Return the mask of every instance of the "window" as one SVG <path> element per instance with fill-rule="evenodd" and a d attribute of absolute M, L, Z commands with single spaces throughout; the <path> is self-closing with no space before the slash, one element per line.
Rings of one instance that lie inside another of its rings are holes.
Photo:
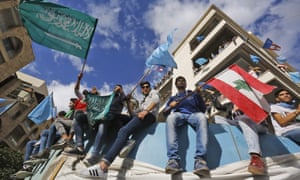
<path fill-rule="evenodd" d="M 18 140 L 19 140 L 26 134 L 22 127 L 21 126 L 18 126 L 11 132 L 10 136 L 10 140 L 16 145 L 18 144 Z"/>
<path fill-rule="evenodd" d="M 15 37 L 9 37 L 5 39 L 4 38 L 3 43 L 5 48 L 10 59 L 14 58 L 19 52 L 20 54 L 20 52 L 22 48 L 22 41 Z"/>

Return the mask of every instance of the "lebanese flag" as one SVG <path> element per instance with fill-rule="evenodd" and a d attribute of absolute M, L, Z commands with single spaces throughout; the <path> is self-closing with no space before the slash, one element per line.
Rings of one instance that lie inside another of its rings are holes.
<path fill-rule="evenodd" d="M 272 92 L 275 87 L 264 83 L 260 81 L 241 68 L 237 65 L 233 64 L 224 71 L 220 73 L 216 76 L 208 81 L 207 83 L 214 87 L 218 90 L 225 96 L 234 104 L 238 106 L 244 113 L 257 123 L 261 122 L 267 117 L 270 110 L 270 106 L 263 96 L 264 95 Z"/>

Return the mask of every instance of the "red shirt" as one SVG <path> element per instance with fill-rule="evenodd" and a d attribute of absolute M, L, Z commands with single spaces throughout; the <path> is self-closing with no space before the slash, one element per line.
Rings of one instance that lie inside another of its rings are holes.
<path fill-rule="evenodd" d="M 74 108 L 75 110 L 79 110 L 86 111 L 87 105 L 87 103 L 82 101 L 82 99 L 77 99 L 75 102 L 75 107 Z"/>

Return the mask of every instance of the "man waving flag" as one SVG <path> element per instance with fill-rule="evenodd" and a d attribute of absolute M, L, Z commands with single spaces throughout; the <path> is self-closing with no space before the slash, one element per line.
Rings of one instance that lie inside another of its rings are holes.
<path fill-rule="evenodd" d="M 254 121 L 257 123 L 259 123 L 265 119 L 268 115 L 269 110 L 269 106 L 268 102 L 264 99 L 263 95 L 270 93 L 276 87 L 264 83 L 255 78 L 249 74 L 237 65 L 234 64 L 207 82 L 209 84 L 217 89 L 225 96 L 230 99 L 232 103 L 236 105 L 247 115 Z"/>

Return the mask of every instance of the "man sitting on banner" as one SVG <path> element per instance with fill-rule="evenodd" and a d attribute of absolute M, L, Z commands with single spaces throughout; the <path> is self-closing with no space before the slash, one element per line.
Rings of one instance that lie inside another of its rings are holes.
<path fill-rule="evenodd" d="M 272 123 L 274 127 L 275 131 L 275 134 L 279 136 L 283 136 L 289 138 L 293 141 L 300 145 L 300 104 L 296 104 L 292 96 L 288 90 L 284 89 L 277 89 L 274 94 L 275 98 L 275 100 L 279 103 L 273 104 L 271 106 L 271 111 Z"/>
<path fill-rule="evenodd" d="M 113 136 L 115 136 L 119 129 L 124 125 L 130 120 L 130 116 L 123 114 L 122 113 L 123 108 L 127 98 L 125 95 L 121 85 L 117 84 L 114 88 L 113 93 L 114 91 L 114 96 L 111 103 L 108 113 L 105 118 L 106 119 L 100 120 L 99 120 L 95 126 L 99 127 L 94 129 L 98 131 L 97 132 L 93 145 L 93 148 L 91 152 L 91 155 L 82 162 L 87 166 L 91 166 L 99 162 L 100 160 L 100 152 L 105 140 L 109 139 L 109 134 L 113 133 Z M 81 126 L 77 128 L 82 128 L 82 126 Z"/>
<path fill-rule="evenodd" d="M 261 150 L 259 140 L 259 134 L 265 134 L 269 131 L 264 120 L 262 122 L 258 124 L 256 123 L 244 113 L 235 105 L 230 102 L 231 101 L 225 101 L 228 102 L 222 105 L 221 104 L 217 102 L 213 102 L 213 103 L 217 109 L 221 111 L 226 112 L 226 118 L 222 116 L 218 115 L 215 115 L 214 120 L 215 118 L 215 123 L 220 124 L 225 124 L 236 125 L 240 127 L 243 133 L 245 139 L 248 146 L 248 153 L 250 154 L 251 158 L 250 163 L 248 166 L 248 171 L 255 175 L 261 175 L 265 174 L 266 171 L 265 164 L 261 158 Z M 214 101 L 218 101 L 217 97 L 216 99 L 215 97 Z"/>
<path fill-rule="evenodd" d="M 158 92 L 150 87 L 150 83 L 147 81 L 139 83 L 142 90 L 144 97 L 140 104 L 136 115 L 134 115 L 132 119 L 124 126 L 119 130 L 117 137 L 110 149 L 107 152 L 102 159 L 99 164 L 90 167 L 82 170 L 76 175 L 86 178 L 98 178 L 102 179 L 107 177 L 107 172 L 109 167 L 125 145 L 129 136 L 150 126 L 156 122 L 156 118 L 158 114 L 159 106 L 160 101 Z"/>
<path fill-rule="evenodd" d="M 201 177 L 210 177 L 210 171 L 207 165 L 205 158 L 207 147 L 208 136 L 207 131 L 207 120 L 205 116 L 206 107 L 200 93 L 201 88 L 196 88 L 197 92 L 193 92 L 189 90 L 185 90 L 187 86 L 185 77 L 178 76 L 175 81 L 175 85 L 177 89 L 177 94 L 173 96 L 168 100 L 167 105 L 164 110 L 164 114 L 167 115 L 166 123 L 167 155 L 169 159 L 166 167 L 165 172 L 169 174 L 176 174 L 182 172 L 183 170 L 180 166 L 180 157 L 178 153 L 178 137 L 177 133 L 179 129 L 184 127 L 188 125 L 192 126 L 196 133 L 196 152 L 194 158 L 194 169 L 193 173 Z"/>

